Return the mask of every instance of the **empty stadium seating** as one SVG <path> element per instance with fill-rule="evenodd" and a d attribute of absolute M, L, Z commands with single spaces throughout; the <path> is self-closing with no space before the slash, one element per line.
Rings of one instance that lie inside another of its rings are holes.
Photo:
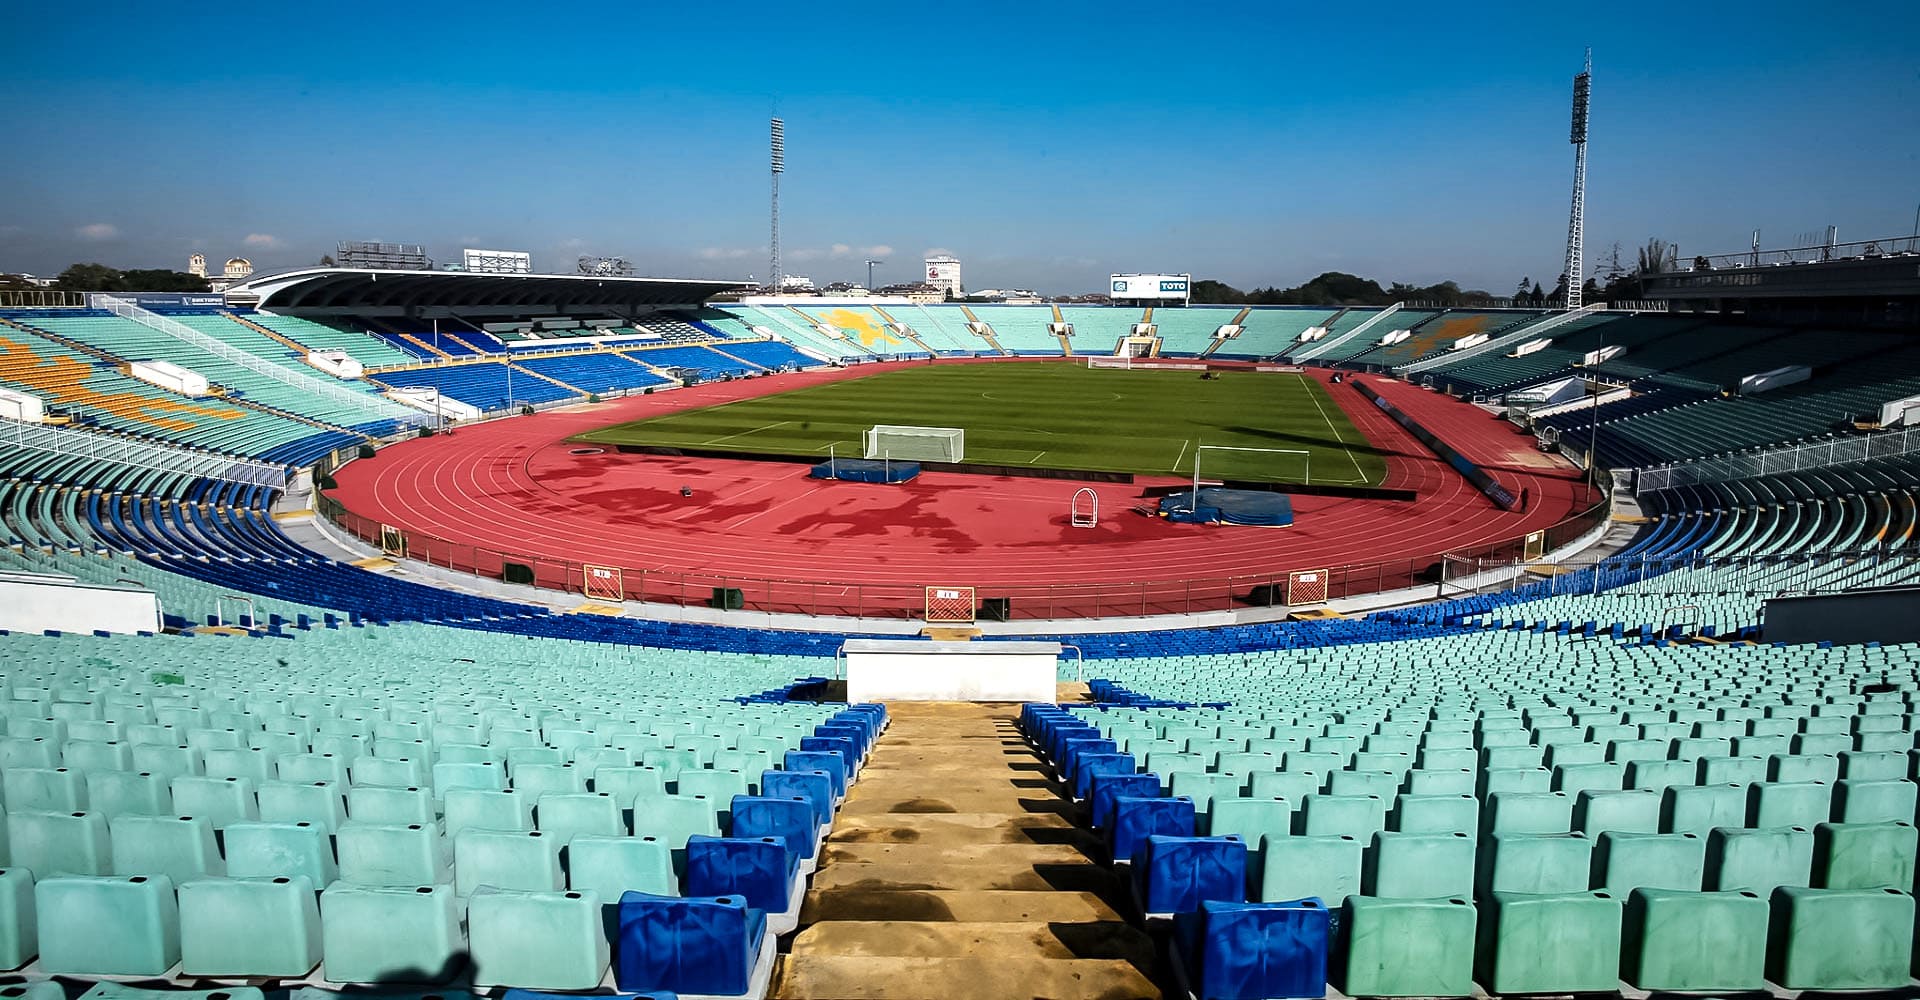
<path fill-rule="evenodd" d="M 1115 855 L 1131 860 L 1144 914 L 1173 914 L 1174 953 L 1190 981 L 1220 983 L 1247 955 L 1226 942 L 1267 934 L 1298 945 L 1264 966 L 1284 995 L 1461 995 L 1474 988 L 1515 992 L 1904 988 L 1912 956 L 1916 788 L 1911 761 L 1920 647 L 1768 645 L 1758 612 L 1767 595 L 1913 582 L 1920 462 L 1892 458 L 1646 492 L 1638 535 L 1598 565 L 1498 590 L 1343 620 L 1059 636 L 1095 662 L 1094 707 L 1030 709 L 1025 725 Z M 750 974 L 785 905 L 871 736 L 837 706 L 787 699 L 828 671 L 841 635 L 568 614 L 376 574 L 301 550 L 267 516 L 276 491 L 19 449 L 0 456 L 0 567 L 153 589 L 173 629 L 240 623 L 248 636 L 5 635 L 0 783 L 5 798 L 0 955 L 68 975 L 441 980 L 548 990 L 704 988 Z M 1495 392 L 1569 370 L 1587 338 L 1632 345 L 1619 363 L 1652 391 L 1600 410 L 1603 451 L 1628 465 L 1796 440 L 1911 384 L 1914 358 L 1875 335 L 1708 326 L 1687 319 L 1601 315 L 1555 331 L 1552 346 L 1523 358 L 1478 356 L 1433 369 L 1434 380 Z M 81 312 L 0 328 L 0 379 L 81 412 L 96 430 L 299 464 L 364 439 L 337 404 L 196 355 L 258 406 L 176 396 L 120 374 L 115 359 L 197 353 L 129 321 Z M 815 364 L 815 353 L 856 360 L 989 350 L 956 306 L 866 308 L 853 317 L 906 323 L 921 343 L 871 337 L 832 309 L 750 306 L 642 322 L 662 339 L 514 353 L 513 399 L 538 403 L 669 383 L 655 369 L 692 369 L 704 378 Z M 1155 310 L 1168 352 L 1268 358 L 1315 323 L 1351 330 L 1365 310 L 1250 310 L 1240 339 L 1212 341 L 1240 309 Z M 1514 315 L 1400 312 L 1418 335 L 1396 350 L 1351 342 L 1328 354 L 1363 365 L 1431 358 L 1462 330 L 1518 330 Z M 491 411 L 505 406 L 507 365 L 493 359 L 378 372 L 361 387 L 431 385 Z M 249 313 L 294 344 L 394 363 L 410 343 Z M 976 308 L 1006 352 L 1061 353 L 1046 307 Z M 227 316 L 200 315 L 188 324 L 273 363 L 303 370 L 295 348 Z M 1753 368 L 1805 358 L 1819 368 L 1814 381 L 1747 400 L 1714 391 Z M 670 928 L 705 958 L 673 971 L 630 945 L 642 928 Z M 1124 336 L 1133 310 L 1068 308 L 1077 340 Z"/>

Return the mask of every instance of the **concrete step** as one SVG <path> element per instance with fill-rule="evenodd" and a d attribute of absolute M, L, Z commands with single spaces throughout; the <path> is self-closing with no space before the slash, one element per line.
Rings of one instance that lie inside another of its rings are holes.
<path fill-rule="evenodd" d="M 837 820 L 830 840 L 835 843 L 867 842 L 978 844 L 998 843 L 1091 845 L 1093 840 L 1091 832 L 1073 827 L 1067 818 L 1057 813 L 1003 814 L 921 813 L 843 814 Z"/>
<path fill-rule="evenodd" d="M 1111 888 L 1114 883 L 1111 873 L 1083 858 L 1075 862 L 1020 865 L 1009 864 L 875 863 L 837 864 L 819 869 L 812 880 L 817 890 L 854 889 L 876 892 L 907 890 L 1013 890 L 1039 892 L 1060 891 L 1080 891 L 1097 892 Z"/>
<path fill-rule="evenodd" d="M 961 957 L 979 955 L 1013 958 L 1084 959 L 1119 959 L 1150 968 L 1155 958 L 1155 944 L 1145 932 L 1124 922 L 1042 923 L 992 922 L 909 923 L 877 921 L 829 921 L 801 930 L 791 942 L 792 955 L 840 955 L 852 957 Z"/>
<path fill-rule="evenodd" d="M 1072 959 L 1012 960 L 994 956 L 944 957 L 868 957 L 784 955 L 773 985 L 774 996 L 803 1000 L 922 1000 L 963 996 L 969 1000 L 1029 1000 L 1038 996 L 1057 1000 L 1111 1000 L 1158 997 L 1161 991 L 1131 963 L 1114 960 Z"/>
<path fill-rule="evenodd" d="M 883 863 L 947 864 L 1069 864 L 1097 858 L 1072 844 L 953 844 L 949 845 L 910 843 L 828 843 L 821 854 L 821 865 Z"/>
<path fill-rule="evenodd" d="M 950 922 L 1064 922 L 1069 923 L 1121 921 L 1123 916 L 1094 892 L 1042 892 L 1007 890 L 944 890 L 870 891 L 862 889 L 811 890 L 804 900 L 800 918 L 802 925 L 838 920 Z"/>
<path fill-rule="evenodd" d="M 998 789 L 982 790 L 940 788 L 933 793 L 895 797 L 876 789 L 862 790 L 870 793 L 848 798 L 838 816 L 898 816 L 903 814 L 980 815 L 988 814 L 1015 815 L 1071 814 L 1073 807 L 1071 803 L 1047 792 L 1045 788 L 1026 789 L 1004 786 Z"/>

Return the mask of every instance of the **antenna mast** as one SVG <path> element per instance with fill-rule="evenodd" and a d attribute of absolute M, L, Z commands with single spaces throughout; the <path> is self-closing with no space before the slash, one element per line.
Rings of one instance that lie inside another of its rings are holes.
<path fill-rule="evenodd" d="M 1566 307 L 1570 310 L 1582 307 L 1584 233 L 1583 228 L 1591 69 L 1591 48 L 1587 52 L 1583 71 L 1574 77 L 1570 141 L 1576 149 L 1574 177 L 1565 262 L 1567 281 Z"/>

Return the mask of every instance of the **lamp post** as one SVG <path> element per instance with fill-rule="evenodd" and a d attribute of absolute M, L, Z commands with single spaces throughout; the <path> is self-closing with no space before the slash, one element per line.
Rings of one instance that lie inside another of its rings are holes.
<path fill-rule="evenodd" d="M 1597 418 L 1598 398 L 1601 393 L 1601 369 L 1606 359 L 1606 352 L 1604 324 L 1596 326 L 1598 343 L 1596 348 L 1595 361 L 1589 387 L 1590 398 L 1589 445 L 1587 456 L 1587 465 L 1589 494 L 1588 503 L 1593 501 L 1597 484 Z"/>
<path fill-rule="evenodd" d="M 867 270 L 867 280 L 866 287 L 870 293 L 873 288 L 873 274 L 875 266 L 886 263 L 880 260 L 866 259 L 865 263 Z"/>

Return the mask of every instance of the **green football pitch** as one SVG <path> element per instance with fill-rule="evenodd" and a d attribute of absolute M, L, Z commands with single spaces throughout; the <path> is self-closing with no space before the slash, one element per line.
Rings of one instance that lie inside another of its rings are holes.
<path fill-rule="evenodd" d="M 862 457 L 863 433 L 878 423 L 963 428 L 965 462 L 1160 475 L 1192 475 L 1197 456 L 1206 479 L 1374 485 L 1385 475 L 1385 463 L 1316 380 L 1293 373 L 1222 372 L 1217 380 L 1202 380 L 1198 371 L 1097 369 L 1061 362 L 1006 362 L 905 368 L 601 428 L 574 439 L 593 443 L 804 456 Z"/>

